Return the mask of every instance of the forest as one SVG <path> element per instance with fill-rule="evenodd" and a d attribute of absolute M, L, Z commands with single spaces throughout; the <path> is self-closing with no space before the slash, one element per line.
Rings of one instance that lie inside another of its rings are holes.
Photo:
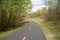
<path fill-rule="evenodd" d="M 29 11 L 31 11 L 33 7 L 32 3 L 31 3 L 31 0 L 0 0 L 0 34 L 4 35 L 2 34 L 3 32 L 6 32 L 7 30 L 9 30 L 13 28 L 15 29 L 16 27 L 20 27 L 23 24 L 23 21 L 28 20 L 28 19 L 34 20 L 39 23 L 38 24 L 41 25 L 44 32 L 45 33 L 48 40 L 60 40 L 60 0 L 55 0 L 55 3 L 54 0 L 46 0 L 45 4 L 47 7 L 44 7 L 41 10 L 40 9 L 35 12 L 31 12 L 30 14 Z M 28 10 L 30 10 L 28 11 Z M 22 24 L 21 23 L 22 23 Z M 1 32 L 2 32 L 2 33 Z"/>
<path fill-rule="evenodd" d="M 25 1 L 21 0 L 0 0 L 0 31 L 3 31 L 8 29 L 12 27 L 15 27 L 21 24 L 18 23 L 21 22 L 24 20 L 24 16 L 27 12 L 26 13 L 26 9 L 31 8 L 31 6 L 28 7 L 28 5 L 31 5 L 30 0 L 23 0 Z"/>

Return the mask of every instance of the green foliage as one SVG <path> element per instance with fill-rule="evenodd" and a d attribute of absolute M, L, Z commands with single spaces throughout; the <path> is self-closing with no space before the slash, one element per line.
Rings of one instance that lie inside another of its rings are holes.
<path fill-rule="evenodd" d="M 26 14 L 27 13 L 26 10 L 27 9 L 31 7 L 32 6 L 28 6 L 32 4 L 31 3 L 30 0 L 0 0 L 0 31 L 3 31 L 13 27 L 15 27 L 19 25 L 19 22 L 22 22 L 24 18 L 23 19 L 23 14 Z"/>

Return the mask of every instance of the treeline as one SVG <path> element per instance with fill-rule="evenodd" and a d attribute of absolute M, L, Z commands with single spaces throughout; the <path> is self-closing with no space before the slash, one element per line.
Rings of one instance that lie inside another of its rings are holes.
<path fill-rule="evenodd" d="M 57 0 L 56 5 L 54 2 L 54 5 L 52 1 L 48 2 L 49 7 L 48 8 L 46 15 L 45 13 L 45 19 L 48 20 L 52 21 L 50 20 L 55 21 L 60 20 L 60 11 L 59 13 L 60 9 L 60 1 L 58 0 Z"/>
<path fill-rule="evenodd" d="M 27 13 L 26 10 L 27 9 L 29 8 L 28 5 L 31 5 L 30 0 L 0 0 L 0 31 L 3 31 L 13 27 L 16 27 L 21 24 L 18 23 L 21 22 L 24 20 L 24 15 Z"/>
<path fill-rule="evenodd" d="M 48 7 L 41 8 L 43 9 L 42 10 L 38 10 L 37 13 L 36 11 L 34 15 L 36 16 L 34 17 L 38 17 L 46 20 L 47 21 L 51 21 L 55 22 L 53 21 L 58 22 L 56 21 L 60 20 L 60 0 L 49 0 L 51 1 L 47 1 L 46 4 Z M 53 3 L 53 1 L 54 1 L 54 2 Z"/>

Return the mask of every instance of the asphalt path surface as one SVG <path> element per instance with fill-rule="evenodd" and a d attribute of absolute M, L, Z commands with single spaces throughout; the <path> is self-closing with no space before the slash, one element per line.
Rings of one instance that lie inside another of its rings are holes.
<path fill-rule="evenodd" d="M 28 23 L 26 25 L 15 32 L 4 39 L 5 40 L 46 40 L 46 38 L 43 31 L 42 31 L 40 27 L 36 22 L 32 21 L 28 21 Z"/>

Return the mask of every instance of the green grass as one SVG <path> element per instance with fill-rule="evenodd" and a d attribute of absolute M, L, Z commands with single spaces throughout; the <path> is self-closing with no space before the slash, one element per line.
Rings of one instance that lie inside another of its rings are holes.
<path fill-rule="evenodd" d="M 17 30 L 19 29 L 11 29 L 11 30 L 4 32 L 0 32 L 0 40 L 2 40 L 6 37 L 11 34 Z"/>
<path fill-rule="evenodd" d="M 23 21 L 25 22 L 22 22 L 20 26 L 15 28 L 13 28 L 7 31 L 0 32 L 0 40 L 2 40 L 6 37 L 17 31 L 19 29 L 21 28 L 19 27 L 23 27 L 27 22 L 28 21 Z"/>
<path fill-rule="evenodd" d="M 49 21 L 49 22 L 42 20 L 44 19 L 35 18 L 30 19 L 33 20 L 38 23 L 44 32 L 45 36 L 46 36 L 47 40 L 60 40 L 60 21 L 57 21 L 55 25 L 52 21 Z"/>

